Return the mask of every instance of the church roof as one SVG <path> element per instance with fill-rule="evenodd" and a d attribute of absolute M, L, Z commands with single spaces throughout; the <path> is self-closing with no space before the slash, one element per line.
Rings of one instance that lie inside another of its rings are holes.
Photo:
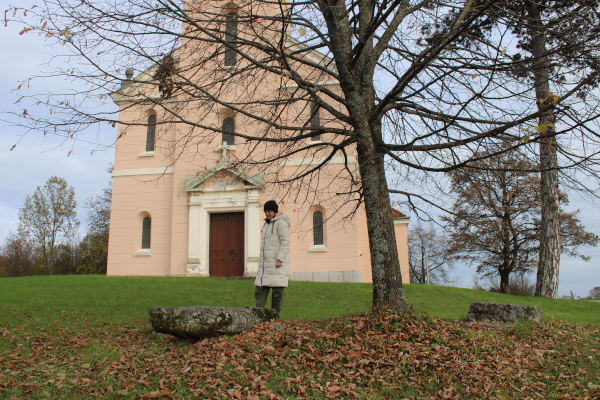
<path fill-rule="evenodd" d="M 393 208 L 392 209 L 392 214 L 394 219 L 408 219 L 411 218 L 407 216 L 403 213 Z"/>

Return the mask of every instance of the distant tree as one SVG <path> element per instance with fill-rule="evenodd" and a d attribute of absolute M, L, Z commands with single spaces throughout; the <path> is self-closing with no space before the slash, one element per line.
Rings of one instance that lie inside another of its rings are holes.
<path fill-rule="evenodd" d="M 81 264 L 82 264 L 82 252 L 79 243 L 73 242 L 69 242 L 65 243 L 61 243 L 57 248 L 56 257 L 54 264 L 54 273 L 58 275 L 62 275 L 77 274 Z"/>
<path fill-rule="evenodd" d="M 22 235 L 10 233 L 9 234 L 0 248 L 0 276 L 12 277 L 16 277 L 34 275 L 38 274 L 39 270 L 36 264 L 33 246 L 29 240 Z"/>
<path fill-rule="evenodd" d="M 593 287 L 595 288 L 591 289 L 588 296 L 592 299 L 600 299 L 600 286 L 596 287 Z"/>
<path fill-rule="evenodd" d="M 40 255 L 43 262 L 45 275 L 54 275 L 54 265 L 57 253 L 57 248 L 60 244 L 68 242 L 76 237 L 79 222 L 76 218 L 76 207 L 75 192 L 73 187 L 68 185 L 65 179 L 53 176 L 46 183 L 43 187 L 38 187 L 32 196 L 27 196 L 24 204 L 19 213 L 20 230 L 30 239 Z"/>
<path fill-rule="evenodd" d="M 439 285 L 453 283 L 454 281 L 450 274 L 454 268 L 453 259 L 448 252 L 448 239 L 443 233 L 439 233 L 433 225 L 424 226 L 419 223 L 408 229 L 408 251 L 409 257 L 410 279 L 411 283 L 429 283 Z"/>
<path fill-rule="evenodd" d="M 534 296 L 535 294 L 536 285 L 535 281 L 532 282 L 530 278 L 532 273 L 528 271 L 520 271 L 516 272 L 513 272 L 510 276 L 507 293 L 511 295 L 526 296 Z M 490 276 L 487 281 L 488 285 L 487 291 L 495 293 L 501 293 L 500 280 L 498 276 Z"/>
<path fill-rule="evenodd" d="M 509 279 L 511 272 L 527 273 L 537 268 L 539 251 L 541 206 L 539 174 L 529 173 L 533 168 L 532 164 L 521 152 L 513 151 L 483 160 L 464 170 L 454 171 L 450 174 L 453 190 L 456 195 L 452 216 L 443 218 L 453 230 L 450 239 L 450 251 L 458 259 L 477 264 L 477 272 L 486 276 L 498 274 L 500 278 L 500 293 L 508 293 Z M 585 230 L 577 218 L 577 212 L 566 212 L 560 209 L 559 216 L 562 244 L 562 252 L 572 256 L 579 256 L 586 261 L 590 258 L 578 254 L 578 248 L 583 245 L 596 246 L 599 240 L 598 236 Z M 568 200 L 567 195 L 561 192 L 561 202 L 567 206 Z"/>
<path fill-rule="evenodd" d="M 87 220 L 88 224 L 88 230 L 86 235 L 80 244 L 80 248 L 82 255 L 82 260 L 78 273 L 89 274 L 105 274 L 107 266 L 108 243 L 111 205 L 112 187 L 110 186 L 103 190 L 103 194 L 89 198 L 86 203 L 89 208 Z"/>

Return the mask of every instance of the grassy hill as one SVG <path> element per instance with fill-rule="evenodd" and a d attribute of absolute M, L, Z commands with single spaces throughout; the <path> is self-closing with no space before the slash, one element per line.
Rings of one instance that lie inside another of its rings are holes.
<path fill-rule="evenodd" d="M 253 281 L 210 278 L 122 277 L 90 276 L 68 276 L 8 278 L 0 279 L 0 318 L 11 321 L 20 315 L 28 315 L 35 320 L 45 321 L 67 313 L 86 313 L 106 322 L 145 321 L 150 306 L 165 306 L 169 307 L 199 305 L 254 306 Z M 544 309 L 544 320 L 557 319 L 577 324 L 600 323 L 600 303 L 575 300 L 549 300 L 541 298 L 505 295 L 474 290 L 439 286 L 413 284 L 404 286 L 407 301 L 415 310 L 431 316 L 449 319 L 465 319 L 471 302 L 478 301 L 535 305 Z M 371 305 L 372 284 L 340 283 L 290 282 L 290 287 L 286 290 L 281 318 L 295 320 L 313 320 L 368 311 Z"/>
<path fill-rule="evenodd" d="M 406 284 L 406 298 L 418 313 L 400 316 L 388 311 L 370 312 L 371 288 L 368 284 L 291 282 L 284 301 L 283 320 L 261 324 L 248 333 L 199 341 L 168 340 L 152 331 L 146 314 L 151 306 L 215 305 L 253 306 L 253 281 L 245 280 L 138 277 L 58 276 L 0 279 L 0 398 L 67 399 L 117 398 L 214 399 L 321 399 L 330 398 L 407 399 L 442 398 L 471 399 L 511 399 L 542 398 L 549 399 L 600 398 L 600 303 L 509 296 L 464 289 Z M 542 324 L 520 322 L 514 328 L 490 330 L 475 324 L 458 324 L 442 319 L 465 319 L 471 301 L 534 304 L 546 311 Z"/>

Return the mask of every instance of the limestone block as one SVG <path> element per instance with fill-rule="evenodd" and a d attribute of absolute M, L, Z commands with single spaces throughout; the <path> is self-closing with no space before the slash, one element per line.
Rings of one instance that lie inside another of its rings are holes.
<path fill-rule="evenodd" d="M 292 280 L 297 281 L 313 281 L 313 273 L 311 272 L 297 272 L 292 274 Z"/>
<path fill-rule="evenodd" d="M 343 276 L 342 271 L 330 271 L 329 274 L 329 282 L 343 282 Z"/>
<path fill-rule="evenodd" d="M 471 303 L 467 318 L 467 321 L 486 321 L 515 322 L 519 319 L 528 320 L 539 322 L 543 314 L 543 310 L 536 306 L 512 304 L 505 304 L 481 302 Z"/>
<path fill-rule="evenodd" d="M 149 312 L 149 318 L 154 330 L 159 333 L 168 334 L 183 338 L 201 338 L 225 334 L 233 334 L 252 329 L 253 325 L 277 318 L 276 313 L 267 309 L 240 307 L 198 306 L 169 308 L 165 307 L 152 307 Z"/>
<path fill-rule="evenodd" d="M 313 281 L 316 282 L 328 282 L 329 280 L 329 273 L 327 272 L 313 272 Z"/>

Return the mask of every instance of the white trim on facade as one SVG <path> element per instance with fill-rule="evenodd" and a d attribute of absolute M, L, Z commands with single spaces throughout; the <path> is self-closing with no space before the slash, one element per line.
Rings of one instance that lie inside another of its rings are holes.
<path fill-rule="evenodd" d="M 328 248 L 324 245 L 314 245 L 309 248 L 308 247 L 308 252 L 327 252 Z"/>
<path fill-rule="evenodd" d="M 174 174 L 174 167 L 158 167 L 156 168 L 149 168 L 131 169 L 113 170 L 112 175 L 114 177 L 134 176 L 153 175 Z"/>

